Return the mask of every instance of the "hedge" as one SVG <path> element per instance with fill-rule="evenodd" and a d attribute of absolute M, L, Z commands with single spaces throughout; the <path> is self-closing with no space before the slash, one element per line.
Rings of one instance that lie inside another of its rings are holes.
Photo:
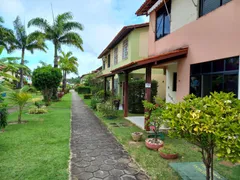
<path fill-rule="evenodd" d="M 134 80 L 129 82 L 129 86 L 128 97 L 129 95 L 128 104 L 129 112 L 132 113 L 140 114 L 144 113 L 144 108 L 142 102 L 145 98 L 145 81 L 143 80 Z M 151 102 L 153 102 L 154 98 L 157 94 L 157 89 L 158 85 L 157 81 L 153 80 L 151 84 Z"/>
<path fill-rule="evenodd" d="M 80 86 L 76 88 L 76 90 L 78 93 L 79 94 L 90 94 L 91 92 L 91 88 L 87 86 Z"/>
<path fill-rule="evenodd" d="M 92 94 L 84 94 L 84 99 L 91 99 L 92 98 Z"/>

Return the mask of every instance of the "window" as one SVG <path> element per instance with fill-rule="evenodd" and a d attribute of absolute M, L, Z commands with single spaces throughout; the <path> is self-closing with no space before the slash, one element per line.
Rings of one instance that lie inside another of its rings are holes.
<path fill-rule="evenodd" d="M 117 46 L 114 50 L 114 64 L 116 65 L 118 62 L 118 50 Z"/>
<path fill-rule="evenodd" d="M 110 58 L 110 53 L 108 56 L 108 68 L 110 68 L 111 59 Z"/>
<path fill-rule="evenodd" d="M 124 60 L 128 59 L 128 39 L 125 39 L 123 42 L 122 56 L 123 61 Z"/>
<path fill-rule="evenodd" d="M 159 10 L 157 11 L 156 20 L 156 40 L 157 40 L 169 34 L 170 34 L 170 16 L 169 18 L 168 13 L 169 12 L 170 14 L 171 10 L 171 1 L 168 1 L 167 6 L 168 10 L 168 12 L 167 13 L 166 7 L 164 6 Z"/>
<path fill-rule="evenodd" d="M 173 74 L 173 80 L 172 91 L 176 91 L 177 89 L 177 74 L 175 71 Z"/>
<path fill-rule="evenodd" d="M 210 12 L 227 3 L 231 1 L 232 0 L 200 0 L 200 16 L 202 16 L 209 13 Z"/>
<path fill-rule="evenodd" d="M 199 97 L 202 97 L 210 94 L 210 92 L 215 92 L 213 91 L 219 92 L 221 91 L 226 92 L 232 92 L 238 96 L 238 85 L 239 63 L 239 57 L 233 57 L 231 58 L 230 58 L 219 60 L 191 65 L 190 89 L 190 93 L 192 93 Z"/>

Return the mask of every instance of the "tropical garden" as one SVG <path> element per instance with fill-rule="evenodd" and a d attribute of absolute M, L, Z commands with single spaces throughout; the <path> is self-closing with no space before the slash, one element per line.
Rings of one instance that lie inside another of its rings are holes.
<path fill-rule="evenodd" d="M 0 16 L 0 129 L 1 127 L 0 136 L 0 175 L 1 179 L 67 179 L 68 175 L 68 162 L 70 153 L 67 144 L 69 144 L 70 132 L 71 94 L 69 93 L 70 87 L 67 82 L 67 75 L 70 73 L 78 74 L 78 59 L 74 56 L 72 52 L 63 52 L 63 46 L 73 46 L 83 52 L 83 41 L 79 33 L 83 30 L 82 24 L 73 20 L 73 16 L 71 12 L 67 12 L 56 16 L 52 24 L 45 19 L 38 17 L 31 19 L 26 25 L 21 21 L 20 17 L 16 17 L 13 23 L 13 29 L 6 28 L 4 24 L 4 19 Z M 48 50 L 53 45 L 54 52 L 52 58 L 53 66 L 42 61 L 38 67 L 32 71 L 28 66 L 30 59 L 26 60 L 26 52 L 34 53 L 36 51 L 40 51 L 43 53 L 49 53 Z M 35 30 L 29 34 L 29 27 L 33 27 Z M 18 57 L 14 57 L 10 54 L 14 53 Z"/>

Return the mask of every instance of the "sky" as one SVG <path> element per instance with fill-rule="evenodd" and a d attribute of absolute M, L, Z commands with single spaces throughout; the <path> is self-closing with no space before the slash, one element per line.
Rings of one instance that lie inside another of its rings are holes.
<path fill-rule="evenodd" d="M 79 69 L 79 76 L 90 72 L 100 67 L 102 63 L 101 59 L 96 58 L 105 48 L 120 30 L 124 26 L 134 24 L 143 23 L 148 21 L 148 17 L 142 16 L 138 18 L 135 14 L 136 10 L 140 7 L 145 0 L 0 0 L 0 16 L 2 16 L 5 22 L 3 26 L 13 29 L 13 22 L 18 15 L 19 15 L 23 23 L 27 24 L 30 19 L 37 17 L 42 17 L 52 23 L 53 20 L 51 6 L 52 3 L 54 16 L 69 11 L 73 13 L 74 18 L 73 20 L 81 23 L 84 27 L 83 31 L 79 32 L 83 40 L 83 43 L 84 53 L 73 47 L 63 46 L 62 50 L 66 52 L 68 51 L 72 51 L 74 56 L 78 57 Z M 53 64 L 53 58 L 54 54 L 53 50 L 53 46 L 51 42 L 47 42 L 48 48 L 47 53 L 36 51 L 32 54 L 28 51 L 25 58 L 28 62 L 28 66 L 33 70 L 39 65 L 39 61 L 43 61 L 49 64 Z M 13 56 L 21 57 L 21 51 L 16 51 L 10 55 Z M 33 32 L 36 28 L 32 27 L 27 29 L 27 33 Z M 76 77 L 76 75 L 70 74 L 67 78 Z M 3 56 L 9 56 L 4 51 Z"/>

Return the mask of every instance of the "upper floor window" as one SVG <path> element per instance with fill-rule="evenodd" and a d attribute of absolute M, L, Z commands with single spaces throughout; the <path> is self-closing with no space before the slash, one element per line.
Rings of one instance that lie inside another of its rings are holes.
<path fill-rule="evenodd" d="M 200 16 L 201 16 L 205 15 L 221 6 L 231 1 L 232 0 L 200 0 Z"/>
<path fill-rule="evenodd" d="M 114 64 L 116 65 L 118 62 L 118 50 L 117 46 L 114 50 Z"/>
<path fill-rule="evenodd" d="M 169 34 L 170 34 L 170 21 L 171 5 L 171 1 L 168 1 L 167 4 L 167 8 L 166 10 L 166 6 L 164 6 L 160 9 L 157 11 L 156 16 L 156 40 L 157 40 Z"/>
<path fill-rule="evenodd" d="M 128 59 L 128 39 L 125 39 L 123 42 L 122 54 L 122 58 L 123 60 Z"/>
<path fill-rule="evenodd" d="M 110 53 L 108 56 L 108 69 L 110 66 L 111 61 L 110 57 Z"/>

